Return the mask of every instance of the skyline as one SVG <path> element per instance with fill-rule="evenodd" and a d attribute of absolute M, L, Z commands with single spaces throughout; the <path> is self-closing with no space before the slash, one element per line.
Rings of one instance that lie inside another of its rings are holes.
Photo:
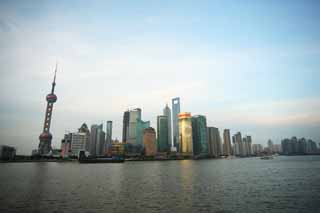
<path fill-rule="evenodd" d="M 113 137 L 121 139 L 122 127 L 122 114 L 128 107 L 132 108 L 141 107 L 144 120 L 150 120 L 152 127 L 156 128 L 156 119 L 167 103 L 171 109 L 171 97 L 181 97 L 181 110 L 207 116 L 208 126 L 218 127 L 221 133 L 224 129 L 230 129 L 231 134 L 240 131 L 253 136 L 253 143 L 266 144 L 269 138 L 280 144 L 280 139 L 293 136 L 311 138 L 319 143 L 320 111 L 319 79 L 320 32 L 317 26 L 319 2 L 278 1 L 259 2 L 208 2 L 194 3 L 140 2 L 135 4 L 128 2 L 126 6 L 113 2 L 93 2 L 89 7 L 83 2 L 31 2 L 1 1 L 0 6 L 0 59 L 2 63 L 1 94 L 2 103 L 0 107 L 1 143 L 16 146 L 18 153 L 29 154 L 38 144 L 38 137 L 42 127 L 45 104 L 45 97 L 50 90 L 53 70 L 57 60 L 59 64 L 56 92 L 58 99 L 54 109 L 51 130 L 53 137 L 52 146 L 59 147 L 65 131 L 75 131 L 84 122 L 90 125 L 113 120 Z"/>

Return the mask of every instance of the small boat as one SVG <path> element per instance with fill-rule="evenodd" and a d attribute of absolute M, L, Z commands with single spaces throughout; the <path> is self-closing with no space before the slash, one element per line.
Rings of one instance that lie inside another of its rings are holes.
<path fill-rule="evenodd" d="M 81 163 L 123 163 L 125 158 L 117 156 L 109 157 L 86 157 L 84 151 L 80 151 L 78 160 L 80 164 Z"/>
<path fill-rule="evenodd" d="M 271 156 L 263 156 L 259 158 L 262 160 L 269 160 L 273 159 L 273 156 L 269 155 Z"/>

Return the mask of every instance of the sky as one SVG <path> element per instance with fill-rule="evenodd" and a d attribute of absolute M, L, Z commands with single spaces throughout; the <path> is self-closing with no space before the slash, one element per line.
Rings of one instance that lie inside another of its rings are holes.
<path fill-rule="evenodd" d="M 58 99 L 54 106 L 51 128 L 53 136 L 53 146 L 59 149 L 64 133 L 76 131 L 85 121 L 88 125 L 104 123 L 108 120 L 113 120 L 113 137 L 121 140 L 123 112 L 129 108 L 142 107 L 142 120 L 151 120 L 151 125 L 156 129 L 156 116 L 161 114 L 167 102 L 171 108 L 171 98 L 180 97 L 182 111 L 205 115 L 207 119 L 207 125 L 218 127 L 221 134 L 226 127 L 234 134 L 239 131 L 244 135 L 252 135 L 253 143 L 265 144 L 269 138 L 278 143 L 284 138 L 293 136 L 310 138 L 320 143 L 320 30 L 319 26 L 320 14 L 320 1 L 277 0 L 171 1 L 36 1 L 1 0 L 0 5 L 0 144 L 16 146 L 18 154 L 30 154 L 32 149 L 37 148 L 39 142 L 38 137 L 42 131 L 46 104 L 45 97 L 50 91 L 56 62 L 58 62 L 57 82 L 55 91 Z"/>

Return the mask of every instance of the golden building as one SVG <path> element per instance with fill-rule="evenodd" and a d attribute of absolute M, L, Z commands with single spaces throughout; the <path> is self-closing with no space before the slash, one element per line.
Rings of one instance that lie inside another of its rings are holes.
<path fill-rule="evenodd" d="M 156 134 L 154 128 L 150 127 L 145 129 L 144 128 L 143 135 L 143 142 L 144 146 L 145 156 L 155 156 L 157 153 L 156 138 Z"/>
<path fill-rule="evenodd" d="M 192 130 L 192 126 L 191 113 L 187 112 L 183 112 L 178 114 L 179 124 L 179 152 L 183 155 L 193 155 L 193 147 Z"/>

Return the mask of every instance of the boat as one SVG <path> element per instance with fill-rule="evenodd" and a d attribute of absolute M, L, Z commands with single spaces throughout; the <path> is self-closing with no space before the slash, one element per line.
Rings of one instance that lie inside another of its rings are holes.
<path fill-rule="evenodd" d="M 80 164 L 81 163 L 122 163 L 124 162 L 124 158 L 119 156 L 107 157 L 98 157 L 88 156 L 90 157 L 85 156 L 85 152 L 84 151 L 80 151 L 78 160 Z"/>
<path fill-rule="evenodd" d="M 124 161 L 124 159 L 122 158 L 84 158 L 80 159 L 79 157 L 79 163 L 123 163 Z"/>
<path fill-rule="evenodd" d="M 273 159 L 273 156 L 269 155 L 270 156 L 263 156 L 259 158 L 262 160 L 269 160 Z"/>

